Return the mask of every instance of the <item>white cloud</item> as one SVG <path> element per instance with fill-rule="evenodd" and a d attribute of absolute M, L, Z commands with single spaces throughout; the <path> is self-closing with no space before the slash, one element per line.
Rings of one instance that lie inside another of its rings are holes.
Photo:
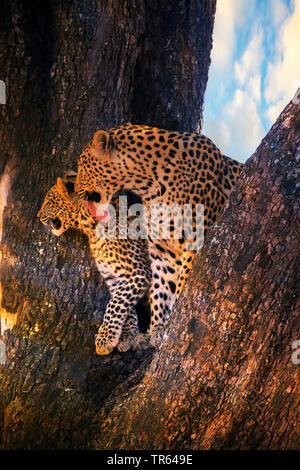
<path fill-rule="evenodd" d="M 212 139 L 213 141 L 219 148 L 222 153 L 229 155 L 228 150 L 230 146 L 231 131 L 227 124 L 224 120 L 222 113 L 218 120 L 213 113 L 208 112 L 206 117 L 205 124 L 205 135 Z"/>
<path fill-rule="evenodd" d="M 205 129 L 206 134 L 213 139 L 216 144 L 224 154 L 228 155 L 240 161 L 244 161 L 251 156 L 265 134 L 265 130 L 260 117 L 257 100 L 250 86 L 244 90 L 237 89 L 231 101 L 228 102 L 222 111 L 218 121 L 212 116 L 208 116 Z"/>
<path fill-rule="evenodd" d="M 235 74 L 241 86 L 245 84 L 245 83 L 251 76 L 256 75 L 260 72 L 260 69 L 263 58 L 263 35 L 261 31 L 255 34 L 254 34 L 245 51 L 240 61 L 235 62 L 234 66 Z"/>
<path fill-rule="evenodd" d="M 287 103 L 286 99 L 281 99 L 283 100 L 279 100 L 276 104 L 269 106 L 267 110 L 266 111 L 266 115 L 269 121 L 269 122 L 273 124 L 277 119 L 283 109 Z"/>
<path fill-rule="evenodd" d="M 235 142 L 231 146 L 236 156 L 239 156 L 242 160 L 248 158 L 256 148 L 263 137 L 265 133 L 265 131 L 260 118 L 257 101 L 255 99 L 249 88 L 245 90 L 238 89 L 235 93 L 232 101 L 227 104 L 224 110 L 224 120 L 227 115 L 227 124 L 230 126 L 232 138 Z"/>
<path fill-rule="evenodd" d="M 217 7 L 215 19 L 213 41 L 213 47 L 211 56 L 212 60 L 212 67 L 214 71 L 223 72 L 232 64 L 232 57 L 234 52 L 235 42 L 235 31 L 236 27 L 241 25 L 245 19 L 245 11 L 244 13 L 245 4 L 244 0 L 221 0 L 217 2 Z"/>
<path fill-rule="evenodd" d="M 282 23 L 288 15 L 289 11 L 287 5 L 281 0 L 270 0 L 270 11 L 272 12 L 273 22 L 274 27 L 276 27 Z"/>
<path fill-rule="evenodd" d="M 300 77 L 300 70 L 299 66 L 300 62 L 299 46 L 300 42 L 300 1 L 294 1 L 294 9 L 292 14 L 286 18 L 279 31 L 277 36 L 276 49 L 276 54 L 274 62 L 268 64 L 267 73 L 265 81 L 265 97 L 269 107 L 266 114 L 271 123 L 277 118 L 281 110 L 292 98 L 296 90 L 296 84 Z"/>
<path fill-rule="evenodd" d="M 236 61 L 233 68 L 233 57 L 228 58 L 230 67 L 235 70 L 235 75 L 239 84 L 239 88 L 235 91 L 232 97 L 223 101 L 220 111 L 217 115 L 208 112 L 206 115 L 205 126 L 205 133 L 216 143 L 222 152 L 240 161 L 245 161 L 253 152 L 265 134 L 265 130 L 260 117 L 259 108 L 261 97 L 261 66 L 263 59 L 263 31 L 256 31 L 252 35 L 242 55 L 240 61 Z M 231 80 L 227 82 L 228 90 L 232 91 L 234 85 L 234 81 L 230 73 Z M 224 66 L 224 62 L 220 62 L 221 65 Z M 222 76 L 226 74 L 222 71 Z M 221 2 L 222 5 L 227 2 Z"/>
<path fill-rule="evenodd" d="M 261 98 L 261 75 L 259 74 L 257 74 L 255 75 L 249 79 L 248 84 L 249 90 L 254 99 L 259 103 Z"/>

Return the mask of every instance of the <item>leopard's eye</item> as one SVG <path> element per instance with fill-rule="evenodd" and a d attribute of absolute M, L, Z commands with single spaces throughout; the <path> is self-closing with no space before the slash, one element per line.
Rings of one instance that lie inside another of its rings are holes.
<path fill-rule="evenodd" d="M 101 199 L 101 194 L 95 191 L 85 191 L 84 196 L 83 194 L 83 199 L 90 202 L 94 202 L 99 203 Z"/>

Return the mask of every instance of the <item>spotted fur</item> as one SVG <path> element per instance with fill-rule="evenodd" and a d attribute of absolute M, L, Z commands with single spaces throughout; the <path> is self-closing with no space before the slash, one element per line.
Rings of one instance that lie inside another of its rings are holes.
<path fill-rule="evenodd" d="M 58 236 L 70 228 L 75 228 L 81 230 L 88 236 L 90 249 L 100 273 L 105 280 L 110 291 L 111 299 L 108 303 L 103 321 L 96 337 L 96 352 L 101 355 L 109 354 L 116 345 L 120 351 L 125 351 L 132 346 L 138 346 L 137 339 L 139 332 L 135 307 L 138 301 L 145 293 L 149 286 L 151 278 L 151 271 L 147 248 L 147 243 L 143 240 L 100 238 L 96 230 L 97 220 L 91 215 L 84 202 L 79 199 L 76 193 L 69 194 L 67 188 L 71 180 L 63 182 L 59 177 L 56 184 L 48 192 L 37 217 L 46 225 L 50 225 L 53 233 Z M 115 205 L 117 209 L 117 201 L 113 201 Z M 108 229 L 104 228 L 107 236 Z"/>
<path fill-rule="evenodd" d="M 200 134 L 186 132 L 182 133 L 146 126 L 129 124 L 104 131 L 96 132 L 93 139 L 84 149 L 79 159 L 77 183 L 80 198 L 97 193 L 98 197 L 94 201 L 95 208 L 105 207 L 109 204 L 114 193 L 122 189 L 130 189 L 141 197 L 144 205 L 150 210 L 151 204 L 179 204 L 182 209 L 184 204 L 204 204 L 204 234 L 217 218 L 240 175 L 242 164 L 221 154 L 219 150 L 210 139 Z M 165 240 L 161 239 L 155 240 L 149 236 L 149 253 L 151 262 L 152 278 L 150 292 L 150 304 L 152 312 L 150 330 L 152 344 L 156 345 L 176 297 L 180 295 L 187 276 L 191 268 L 195 252 L 188 249 L 190 241 L 186 238 Z M 192 215 L 194 222 L 195 214 L 194 209 Z"/>

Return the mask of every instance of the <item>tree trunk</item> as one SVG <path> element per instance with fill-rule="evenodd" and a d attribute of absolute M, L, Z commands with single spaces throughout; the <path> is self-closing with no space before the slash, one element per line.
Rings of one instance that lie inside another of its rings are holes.
<path fill-rule="evenodd" d="M 99 449 L 299 449 L 299 440 L 296 427 L 299 407 L 299 378 L 300 348 L 298 280 L 299 268 L 299 196 L 297 187 L 300 152 L 300 116 L 299 105 L 290 103 L 251 158 L 247 161 L 242 177 L 220 218 L 208 236 L 202 250 L 196 257 L 193 271 L 175 308 L 164 341 L 139 385 L 124 382 L 106 402 L 106 406 L 95 419 L 98 426 L 98 436 L 91 445 Z"/>
<path fill-rule="evenodd" d="M 98 427 L 91 422 L 116 387 L 128 378 L 134 382 L 141 379 L 153 351 L 116 353 L 104 358 L 95 355 L 94 336 L 102 318 L 108 294 L 88 252 L 86 239 L 75 231 L 57 239 L 44 228 L 36 217 L 46 191 L 67 168 L 76 169 L 76 162 L 81 150 L 96 130 L 131 121 L 178 130 L 195 130 L 201 127 L 203 99 L 208 74 L 215 7 L 215 0 L 141 0 L 48 1 L 7 0 L 2 7 L 0 46 L 0 79 L 6 83 L 7 103 L 1 106 L 1 149 L 0 172 L 1 180 L 0 229 L 2 261 L 1 266 L 1 346 L 0 447 L 6 449 L 86 448 Z"/>

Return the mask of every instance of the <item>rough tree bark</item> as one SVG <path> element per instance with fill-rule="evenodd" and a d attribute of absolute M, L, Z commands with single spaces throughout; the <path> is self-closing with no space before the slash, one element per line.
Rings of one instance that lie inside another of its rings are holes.
<path fill-rule="evenodd" d="M 1 334 L 6 350 L 6 363 L 1 365 L 0 402 L 0 447 L 7 449 L 85 448 L 92 439 L 96 426 L 91 422 L 111 392 L 140 366 L 142 375 L 153 351 L 110 355 L 106 358 L 96 357 L 94 349 L 94 336 L 108 298 L 107 293 L 88 253 L 86 240 L 76 232 L 69 233 L 56 240 L 35 218 L 45 192 L 70 165 L 75 169 L 80 151 L 96 130 L 129 121 L 162 126 L 170 129 L 195 130 L 201 126 L 203 99 L 208 74 L 215 7 L 215 0 L 146 0 L 38 1 L 6 0 L 2 5 L 0 47 L 0 77 L 7 85 L 7 105 L 1 105 L 1 146 L 0 155 L 2 240 L 1 287 L 1 324 L 15 325 Z"/>
<path fill-rule="evenodd" d="M 160 350 L 156 353 L 148 370 L 140 383 L 123 383 L 108 400 L 95 420 L 99 428 L 98 436 L 90 446 L 98 448 L 169 449 L 299 449 L 299 435 L 296 428 L 299 405 L 299 342 L 298 352 L 293 349 L 293 343 L 300 339 L 299 320 L 299 202 L 300 112 L 299 105 L 290 103 L 285 109 L 253 155 L 247 162 L 241 179 L 220 218 L 208 236 L 202 250 L 196 257 L 193 271 L 177 304 Z"/>

